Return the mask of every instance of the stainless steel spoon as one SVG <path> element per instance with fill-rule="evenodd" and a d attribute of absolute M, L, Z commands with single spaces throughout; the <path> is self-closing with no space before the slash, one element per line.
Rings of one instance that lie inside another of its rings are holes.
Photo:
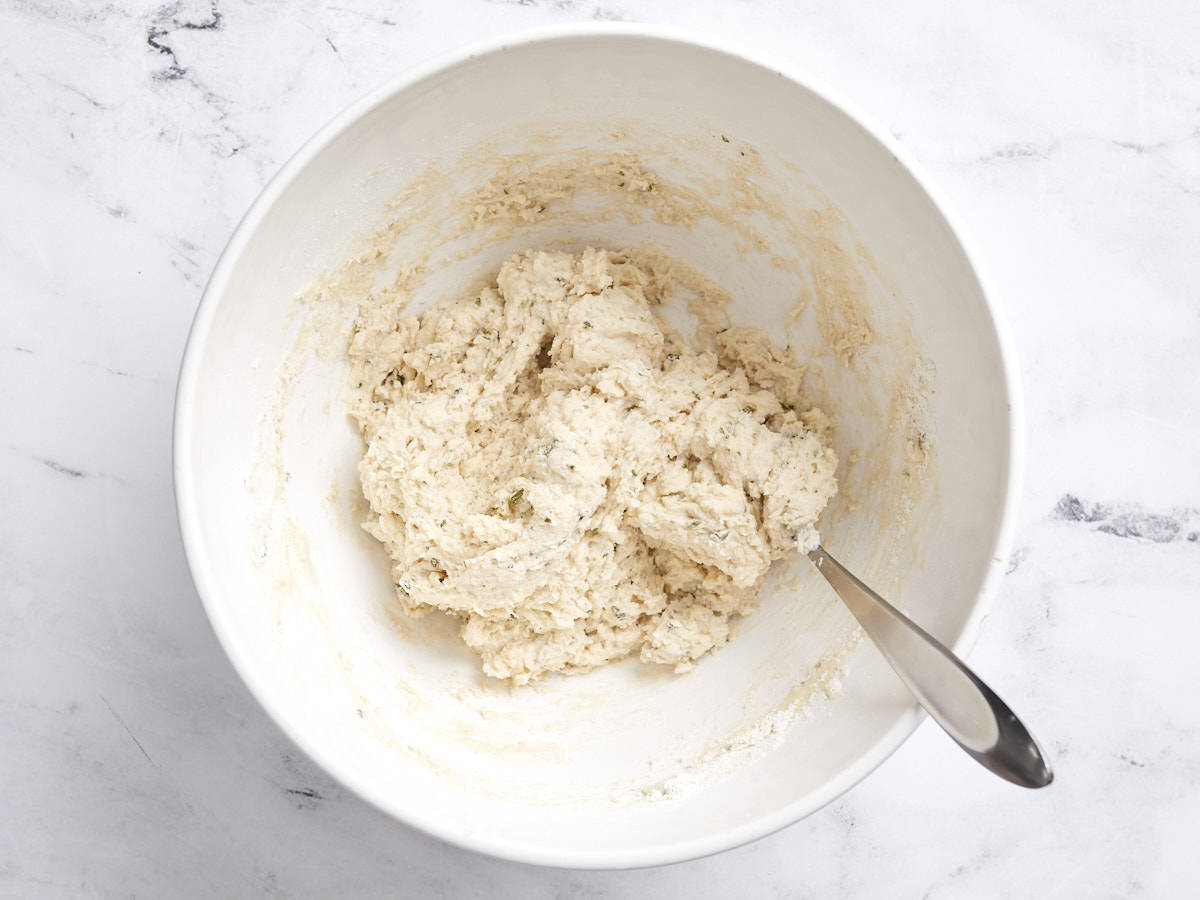
<path fill-rule="evenodd" d="M 1052 769 L 1037 742 L 1006 704 L 948 649 L 859 580 L 820 546 L 807 554 L 923 708 L 974 759 L 997 775 L 1023 787 L 1040 788 L 1050 784 L 1053 779 Z"/>

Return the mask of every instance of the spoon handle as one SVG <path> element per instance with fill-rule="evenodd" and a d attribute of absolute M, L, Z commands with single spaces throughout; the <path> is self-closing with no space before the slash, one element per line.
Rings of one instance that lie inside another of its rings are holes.
<path fill-rule="evenodd" d="M 999 776 L 1024 787 L 1039 788 L 1052 783 L 1052 769 L 1034 738 L 1006 704 L 949 650 L 854 576 L 820 545 L 807 554 L 923 708 L 972 757 Z"/>

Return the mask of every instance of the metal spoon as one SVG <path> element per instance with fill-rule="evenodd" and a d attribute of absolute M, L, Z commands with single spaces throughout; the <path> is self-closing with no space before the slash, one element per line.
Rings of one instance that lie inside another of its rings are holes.
<path fill-rule="evenodd" d="M 948 649 L 860 581 L 820 546 L 807 554 L 923 708 L 972 758 L 1004 779 L 1024 787 L 1039 788 L 1050 784 L 1053 779 L 1051 768 L 1036 740 L 1003 701 Z"/>

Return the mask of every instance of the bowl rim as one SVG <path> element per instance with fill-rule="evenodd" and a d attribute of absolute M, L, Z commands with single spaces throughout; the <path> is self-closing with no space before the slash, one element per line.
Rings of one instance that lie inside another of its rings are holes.
<path fill-rule="evenodd" d="M 238 675 L 266 713 L 297 747 L 352 793 L 405 824 L 448 843 L 494 857 L 541 866 L 593 869 L 649 867 L 700 858 L 753 842 L 813 814 L 851 789 L 891 756 L 908 739 L 926 716 L 915 702 L 883 736 L 825 785 L 754 821 L 697 838 L 623 850 L 561 849 L 476 832 L 444 816 L 432 815 L 373 792 L 369 777 L 306 742 L 299 720 L 275 702 L 268 683 L 259 678 L 248 647 L 239 640 L 231 619 L 222 612 L 199 522 L 192 453 L 193 415 L 201 363 L 219 303 L 238 259 L 268 211 L 310 161 L 356 121 L 398 93 L 469 60 L 530 44 L 591 37 L 643 38 L 697 47 L 767 70 L 812 93 L 850 119 L 895 157 L 925 194 L 952 233 L 980 289 L 999 351 L 1008 405 L 1008 460 L 1000 522 L 980 591 L 952 649 L 963 658 L 973 646 L 999 584 L 1012 543 L 1024 465 L 1023 404 L 1013 340 L 996 302 L 992 283 L 960 222 L 943 196 L 906 149 L 837 91 L 762 52 L 723 39 L 677 27 L 623 22 L 593 22 L 550 25 L 488 37 L 445 51 L 392 77 L 342 110 L 307 140 L 274 175 L 244 214 L 218 259 L 198 305 L 185 346 L 178 377 L 173 426 L 173 482 L 179 530 L 190 575 L 215 634 Z"/>

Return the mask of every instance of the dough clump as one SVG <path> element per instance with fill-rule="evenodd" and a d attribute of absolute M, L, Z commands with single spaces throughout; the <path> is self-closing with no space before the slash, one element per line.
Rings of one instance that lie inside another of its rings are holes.
<path fill-rule="evenodd" d="M 728 638 L 731 618 L 752 612 L 771 561 L 817 545 L 816 519 L 836 491 L 834 454 L 828 445 L 829 420 L 801 400 L 802 368 L 763 331 L 733 326 L 716 334 L 708 348 L 694 350 L 659 317 L 660 281 L 630 255 L 590 249 L 581 254 L 533 251 L 516 254 L 501 267 L 495 284 L 476 294 L 441 302 L 418 317 L 369 300 L 361 309 L 349 353 L 355 391 L 351 409 L 366 443 L 359 474 L 370 509 L 365 527 L 389 552 L 398 601 L 409 615 L 440 609 L 461 619 L 461 637 L 482 659 L 485 674 L 523 684 L 544 673 L 583 671 L 633 653 L 682 673 Z"/>

